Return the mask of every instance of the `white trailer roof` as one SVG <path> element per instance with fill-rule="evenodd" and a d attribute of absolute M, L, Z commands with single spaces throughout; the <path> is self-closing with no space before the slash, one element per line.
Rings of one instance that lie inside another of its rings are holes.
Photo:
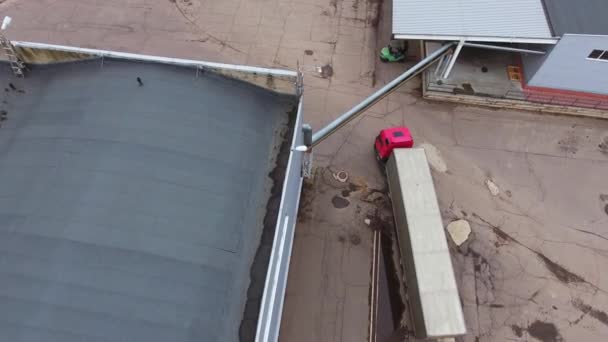
<path fill-rule="evenodd" d="M 496 42 L 543 43 L 552 44 L 558 41 L 552 34 L 541 0 L 393 0 L 393 34 L 396 39 L 455 40 L 462 40 Z"/>
<path fill-rule="evenodd" d="M 400 191 L 403 206 L 405 210 L 407 229 L 398 231 L 400 235 L 404 233 L 408 235 L 404 240 L 400 236 L 400 241 L 409 241 L 410 245 L 401 248 L 411 248 L 416 284 L 410 284 L 417 288 L 426 333 L 429 338 L 438 337 L 457 336 L 467 333 L 459 295 L 445 233 L 441 218 L 432 177 L 428 166 L 428 162 L 424 150 L 419 148 L 412 149 L 394 149 L 392 158 L 397 170 L 398 184 L 399 190 L 393 188 L 393 183 L 391 183 L 391 193 L 393 197 L 397 196 L 396 191 Z"/>

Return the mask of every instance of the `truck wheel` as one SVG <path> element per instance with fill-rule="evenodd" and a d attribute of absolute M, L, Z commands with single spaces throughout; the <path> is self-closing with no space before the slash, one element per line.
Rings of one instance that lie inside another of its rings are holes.
<path fill-rule="evenodd" d="M 379 153 L 374 143 L 373 148 L 373 152 L 376 159 L 376 160 L 380 162 L 381 161 Z"/>

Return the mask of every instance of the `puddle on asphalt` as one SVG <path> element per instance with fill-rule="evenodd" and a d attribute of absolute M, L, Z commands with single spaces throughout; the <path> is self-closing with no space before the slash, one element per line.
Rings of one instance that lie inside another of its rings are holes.
<path fill-rule="evenodd" d="M 537 320 L 528 326 L 527 330 L 530 335 L 531 336 L 541 341 L 546 342 L 556 342 L 562 340 L 560 335 L 555 325 L 551 323 L 543 322 Z"/>
<path fill-rule="evenodd" d="M 350 234 L 349 239 L 352 245 L 359 245 L 361 242 L 361 237 L 357 234 Z"/>
<path fill-rule="evenodd" d="M 544 342 L 556 342 L 563 341 L 562 337 L 559 332 L 556 326 L 552 323 L 536 320 L 527 327 L 521 327 L 517 325 L 511 325 L 510 327 L 514 335 L 519 338 L 523 337 L 525 331 L 529 334 L 529 335 L 537 340 Z"/>
<path fill-rule="evenodd" d="M 604 137 L 602 141 L 598 146 L 599 151 L 603 153 L 604 154 L 608 155 L 608 136 L 606 137 Z"/>
<path fill-rule="evenodd" d="M 340 209 L 348 207 L 350 205 L 350 201 L 337 195 L 336 195 L 331 200 L 334 207 Z"/>

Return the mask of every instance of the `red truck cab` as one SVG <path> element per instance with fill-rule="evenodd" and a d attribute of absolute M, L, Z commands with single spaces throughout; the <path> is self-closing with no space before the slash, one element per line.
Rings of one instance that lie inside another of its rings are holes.
<path fill-rule="evenodd" d="M 387 161 L 394 148 L 409 148 L 413 147 L 414 141 L 409 129 L 406 127 L 394 127 L 392 128 L 383 129 L 375 139 L 374 148 L 377 159 L 383 163 Z"/>

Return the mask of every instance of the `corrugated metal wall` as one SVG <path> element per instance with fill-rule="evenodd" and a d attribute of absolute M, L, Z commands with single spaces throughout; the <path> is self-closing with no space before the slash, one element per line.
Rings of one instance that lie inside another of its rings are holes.
<path fill-rule="evenodd" d="M 608 75 L 608 62 L 604 61 L 588 60 L 587 57 L 593 49 L 597 49 L 608 50 L 608 36 L 584 35 L 565 35 L 550 53 L 536 72 L 528 82 L 528 86 L 540 87 L 599 94 L 608 94 L 608 82 L 603 75 Z M 526 63 L 524 68 L 529 68 L 535 64 Z"/>

